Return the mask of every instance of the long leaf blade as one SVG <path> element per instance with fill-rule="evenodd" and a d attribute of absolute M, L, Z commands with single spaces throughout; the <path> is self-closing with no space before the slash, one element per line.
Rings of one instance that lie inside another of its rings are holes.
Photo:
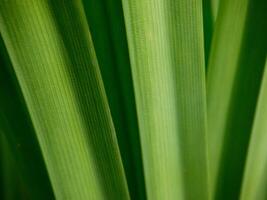
<path fill-rule="evenodd" d="M 208 199 L 205 133 L 206 129 L 205 106 L 205 77 L 202 16 L 202 6 L 201 1 L 164 1 L 160 0 L 152 1 L 123 0 L 123 5 L 134 85 L 137 108 L 137 112 L 140 129 L 141 144 L 144 163 L 145 179 L 148 199 Z"/>
<path fill-rule="evenodd" d="M 208 68 L 207 87 L 208 117 L 208 137 L 212 198 L 225 199 L 235 199 L 239 196 L 248 144 L 250 136 L 254 114 L 264 66 L 266 50 L 266 37 L 267 31 L 266 26 L 266 4 L 264 0 L 252 0 L 236 1 L 222 0 L 221 3 L 215 30 Z"/>
<path fill-rule="evenodd" d="M 265 70 L 263 80 L 260 93 L 255 116 L 250 144 L 247 157 L 246 168 L 245 172 L 242 186 L 241 199 L 244 200 L 248 200 L 252 199 L 263 200 L 267 198 L 266 188 L 267 184 L 266 174 L 267 170 L 267 151 L 266 149 L 267 145 L 266 143 L 267 139 L 266 135 L 267 129 L 267 121 L 266 123 L 267 115 L 267 103 L 266 105 L 267 99 L 267 61 L 266 59 Z"/>
<path fill-rule="evenodd" d="M 0 1 L 0 28 L 22 90 L 44 157 L 55 194 L 57 199 L 98 199 L 109 198 L 116 199 L 120 198 L 128 199 L 128 191 L 116 139 L 115 133 L 93 47 L 81 2 L 77 1 L 53 1 L 31 0 L 22 2 L 17 0 L 7 1 Z"/>

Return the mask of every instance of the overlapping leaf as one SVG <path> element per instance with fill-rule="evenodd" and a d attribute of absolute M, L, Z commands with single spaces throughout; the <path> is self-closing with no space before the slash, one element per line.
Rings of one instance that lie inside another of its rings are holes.
<path fill-rule="evenodd" d="M 118 199 L 128 199 L 128 190 L 117 144 L 116 137 L 104 89 L 82 5 L 80 1 L 55 1 L 31 0 L 25 1 L 14 0 L 0 2 L 0 26 L 2 35 L 20 84 L 33 125 L 37 135 L 55 194 L 57 199 L 101 199 L 105 198 Z"/>

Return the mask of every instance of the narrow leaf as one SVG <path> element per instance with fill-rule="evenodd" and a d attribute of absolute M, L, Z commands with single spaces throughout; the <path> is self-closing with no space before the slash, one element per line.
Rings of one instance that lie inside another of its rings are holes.
<path fill-rule="evenodd" d="M 267 61 L 266 59 L 265 71 L 262 84 L 258 102 L 253 127 L 247 159 L 246 166 L 245 174 L 244 176 L 241 197 L 242 200 L 250 200 L 252 199 L 263 200 L 267 198 L 267 194 L 266 190 L 267 184 L 267 179 L 266 175 L 267 169 L 267 133 L 266 135 L 267 129 L 267 103 L 266 105 L 267 99 Z"/>
<path fill-rule="evenodd" d="M 129 199 L 128 191 L 113 125 L 99 70 L 81 1 L 54 1 L 32 0 L 25 1 L 13 0 L 0 2 L 0 29 L 22 90 L 45 161 L 55 194 L 56 199 Z"/>
<path fill-rule="evenodd" d="M 7 144 L 10 148 L 12 159 L 14 159 L 18 170 L 22 177 L 26 187 L 25 189 L 30 193 L 30 198 L 37 199 L 54 199 L 54 197 L 44 161 L 40 149 L 35 133 L 28 111 L 27 111 L 24 99 L 9 57 L 3 42 L 2 37 L 0 37 L 0 92 L 0 127 L 1 133 L 5 139 Z"/>
<path fill-rule="evenodd" d="M 92 37 L 101 72 L 111 111 L 112 117 L 115 127 L 123 163 L 126 174 L 130 194 L 132 199 L 145 199 L 145 191 L 143 170 L 140 144 L 135 102 L 131 72 L 125 28 L 122 10 L 121 0 L 83 0 L 85 11 L 92 35 Z"/>
<path fill-rule="evenodd" d="M 202 11 L 201 1 L 193 0 L 172 1 L 152 0 L 145 1 L 131 0 L 133 1 L 123 0 L 123 4 L 130 55 L 137 109 L 138 120 L 140 128 L 141 145 L 144 162 L 145 179 L 148 199 L 208 199 L 206 159 L 206 150 L 205 135 L 206 131 L 205 104 L 205 74 L 204 57 Z"/>
<path fill-rule="evenodd" d="M 222 0 L 221 3 L 215 30 L 208 69 L 207 86 L 208 118 L 208 137 L 212 198 L 221 199 L 237 199 L 239 195 L 247 149 L 250 136 L 254 113 L 264 65 L 266 52 L 266 37 L 267 31 L 266 16 L 266 5 L 265 0 L 246 0 L 238 1 Z"/>

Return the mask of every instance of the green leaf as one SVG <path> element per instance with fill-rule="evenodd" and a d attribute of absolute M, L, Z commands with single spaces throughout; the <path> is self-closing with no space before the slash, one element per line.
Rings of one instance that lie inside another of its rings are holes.
<path fill-rule="evenodd" d="M 210 51 L 214 29 L 216 23 L 217 14 L 219 7 L 219 0 L 203 0 L 203 17 L 204 25 L 203 23 L 204 29 L 204 39 L 205 55 L 205 59 L 206 71 L 208 71 L 207 69 L 210 52 Z"/>
<path fill-rule="evenodd" d="M 112 117 L 115 127 L 119 145 L 123 163 L 126 174 L 130 194 L 132 199 L 145 199 L 145 191 L 143 169 L 137 120 L 136 109 L 131 72 L 126 35 L 121 2 L 120 0 L 83 0 L 84 7 L 90 29 L 100 68 L 111 111 Z"/>
<path fill-rule="evenodd" d="M 202 6 L 201 1 L 193 0 L 174 1 L 170 0 L 164 1 L 160 0 L 152 1 L 122 0 L 123 4 L 132 71 L 140 132 L 147 195 L 148 199 L 208 199 L 206 156 L 206 122 L 205 91 L 205 76 L 202 17 Z"/>
<path fill-rule="evenodd" d="M 18 169 L 19 173 L 16 173 L 21 175 L 25 184 L 25 190 L 28 190 L 29 196 L 34 199 L 53 199 L 53 193 L 41 152 L 29 114 L 27 110 L 23 96 L 10 60 L 5 47 L 1 35 L 0 37 L 0 88 L 0 131 L 7 144 L 4 146 L 9 146 L 11 151 L 10 155 Z M 9 191 L 6 188 L 5 191 Z"/>
<path fill-rule="evenodd" d="M 215 24 L 218 14 L 218 13 L 220 6 L 221 1 L 224 1 L 222 0 L 208 0 L 206 1 L 210 1 L 211 8 L 212 18 L 213 23 Z M 203 0 L 205 1 L 207 0 Z"/>
<path fill-rule="evenodd" d="M 208 135 L 210 170 L 212 198 L 221 199 L 237 199 L 239 195 L 247 149 L 250 136 L 254 113 L 264 65 L 266 53 L 266 37 L 267 31 L 266 16 L 266 4 L 264 0 L 249 1 L 249 0 L 238 1 L 222 0 L 221 3 L 215 30 L 209 63 L 208 67 L 207 88 L 208 116 Z"/>
<path fill-rule="evenodd" d="M 82 5 L 80 1 L 54 1 L 30 0 L 22 2 L 18 0 L 0 1 L 0 29 L 22 91 L 44 158 L 55 194 L 56 199 L 129 199 L 128 191 L 118 147 L 116 137 L 95 54 Z"/>
<path fill-rule="evenodd" d="M 21 189 L 21 181 L 16 164 L 16 162 L 13 155 L 8 142 L 6 139 L 5 135 L 3 133 L 1 129 L 0 132 L 0 150 L 1 156 L 0 160 L 1 166 L 1 172 L 0 170 L 1 176 L 0 182 L 1 186 L 1 198 L 7 200 L 12 200 L 16 199 L 17 200 L 21 200 L 26 199 L 25 190 L 23 194 L 23 192 Z"/>
<path fill-rule="evenodd" d="M 245 175 L 244 176 L 241 197 L 242 200 L 248 200 L 252 199 L 263 200 L 267 198 L 266 188 L 267 184 L 266 174 L 267 170 L 267 143 L 266 145 L 267 137 L 266 133 L 267 131 L 267 103 L 266 105 L 267 99 L 267 60 L 266 58 L 265 70 L 262 84 L 258 101 L 253 127 L 248 153 L 246 165 Z"/>

